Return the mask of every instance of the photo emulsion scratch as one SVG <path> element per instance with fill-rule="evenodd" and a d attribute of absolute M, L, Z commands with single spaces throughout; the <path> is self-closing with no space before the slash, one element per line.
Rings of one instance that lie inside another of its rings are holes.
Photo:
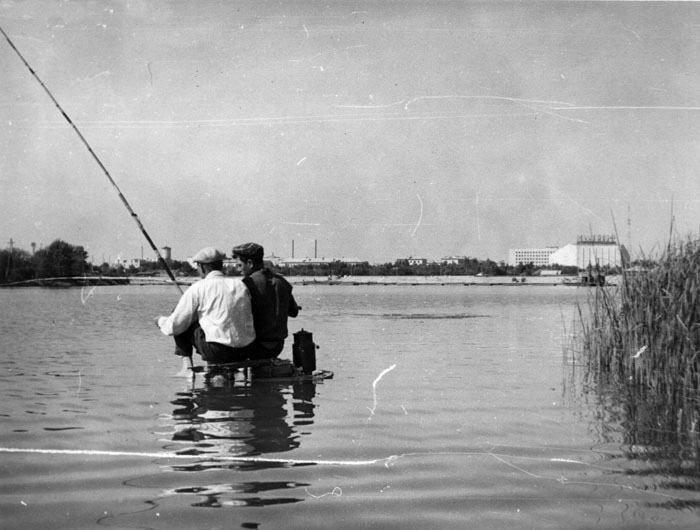
<path fill-rule="evenodd" d="M 508 529 L 693 530 L 700 528 L 699 324 L 700 290 L 700 2 L 431 1 L 171 0 L 167 2 L 4 0 L 0 2 L 0 412 L 2 418 L 0 515 L 2 528 L 72 530 L 76 528 L 418 530 Z"/>
<path fill-rule="evenodd" d="M 377 385 L 382 378 L 396 367 L 396 364 L 394 364 L 382 371 L 372 383 L 373 397 L 374 403 L 373 401 L 373 406 L 369 409 L 372 415 L 374 415 L 378 404 L 377 389 Z"/>

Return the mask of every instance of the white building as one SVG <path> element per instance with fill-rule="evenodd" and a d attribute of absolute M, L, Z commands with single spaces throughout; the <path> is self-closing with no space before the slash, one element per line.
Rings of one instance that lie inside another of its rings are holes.
<path fill-rule="evenodd" d="M 620 267 L 629 262 L 629 254 L 624 246 L 618 245 L 615 236 L 588 235 L 590 236 L 578 236 L 576 244 L 568 244 L 562 247 L 552 247 L 528 249 L 509 249 L 509 265 L 516 266 L 521 263 L 525 264 L 532 263 L 536 266 L 549 266 L 553 265 L 566 266 L 575 266 L 582 270 L 590 266 L 609 267 Z"/>
<path fill-rule="evenodd" d="M 324 257 L 320 258 L 291 258 L 279 259 L 278 264 L 280 266 L 298 267 L 301 266 L 315 266 L 332 265 L 335 263 L 344 263 L 350 265 L 356 265 L 364 263 L 364 262 L 352 257 L 348 258 L 344 257 L 338 258 L 327 258 Z"/>
<path fill-rule="evenodd" d="M 558 249 L 550 255 L 549 261 L 549 265 L 570 266 L 577 266 L 577 258 L 578 248 L 576 244 L 568 244 Z"/>
<path fill-rule="evenodd" d="M 523 249 L 510 249 L 508 264 L 515 267 L 521 263 L 525 265 L 531 263 L 536 266 L 547 266 L 550 262 L 549 260 L 551 255 L 558 250 L 558 247 L 547 247 L 543 248 Z"/>
<path fill-rule="evenodd" d="M 121 266 L 125 268 L 129 268 L 132 267 L 138 269 L 140 268 L 141 264 L 144 260 L 135 258 L 131 259 L 125 259 L 118 256 L 114 263 L 115 266 Z"/>
<path fill-rule="evenodd" d="M 448 257 L 442 257 L 440 260 L 440 264 L 445 265 L 458 265 L 466 261 L 466 257 L 454 256 L 450 256 Z"/>
<path fill-rule="evenodd" d="M 615 236 L 607 236 L 592 235 L 588 236 L 579 236 L 576 243 L 577 253 L 576 266 L 583 270 L 589 266 L 612 267 L 620 267 L 626 265 L 629 261 L 629 254 L 625 247 L 618 244 Z"/>

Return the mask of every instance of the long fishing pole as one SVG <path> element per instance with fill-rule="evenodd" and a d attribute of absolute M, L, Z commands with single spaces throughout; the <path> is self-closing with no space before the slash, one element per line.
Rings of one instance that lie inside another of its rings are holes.
<path fill-rule="evenodd" d="M 73 129 L 108 179 L 116 191 L 119 197 L 155 253 L 159 261 L 163 266 L 172 282 L 182 294 L 182 290 L 167 263 L 158 250 L 155 244 L 145 229 L 138 216 L 133 210 L 107 169 L 98 157 L 82 134 L 46 86 L 19 51 L 4 30 L 0 26 L 0 31 L 11 47 L 16 53 L 32 75 L 38 82 Z"/>

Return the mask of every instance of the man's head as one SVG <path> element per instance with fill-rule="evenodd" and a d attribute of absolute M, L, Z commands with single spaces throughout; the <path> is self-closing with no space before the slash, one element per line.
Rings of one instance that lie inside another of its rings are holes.
<path fill-rule="evenodd" d="M 252 272 L 263 267 L 264 248 L 260 245 L 252 242 L 239 245 L 233 248 L 232 255 L 236 265 L 243 274 L 247 276 Z"/>
<path fill-rule="evenodd" d="M 223 262 L 225 255 L 219 251 L 212 247 L 205 247 L 196 253 L 191 259 L 197 266 L 200 276 L 204 277 L 207 274 L 213 270 L 223 270 Z"/>

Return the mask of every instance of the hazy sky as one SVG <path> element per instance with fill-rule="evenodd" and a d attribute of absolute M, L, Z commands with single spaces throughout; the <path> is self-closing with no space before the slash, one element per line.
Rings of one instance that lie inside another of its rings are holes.
<path fill-rule="evenodd" d="M 696 233 L 700 221 L 700 3 L 378 1 L 0 1 L 0 24 L 94 149 L 159 248 L 168 245 L 179 260 L 210 244 L 228 253 L 234 244 L 256 240 L 278 256 L 291 257 L 312 257 L 318 240 L 318 257 L 352 257 L 381 262 L 411 256 L 434 258 L 456 255 L 507 261 L 509 248 L 563 246 L 582 234 L 613 234 L 616 228 L 623 243 L 648 252 L 668 239 L 672 216 L 679 234 Z M 154 256 L 152 251 L 104 174 L 66 121 L 5 40 L 0 39 L 0 247 L 46 245 L 57 238 L 84 246 L 95 260 Z"/>

